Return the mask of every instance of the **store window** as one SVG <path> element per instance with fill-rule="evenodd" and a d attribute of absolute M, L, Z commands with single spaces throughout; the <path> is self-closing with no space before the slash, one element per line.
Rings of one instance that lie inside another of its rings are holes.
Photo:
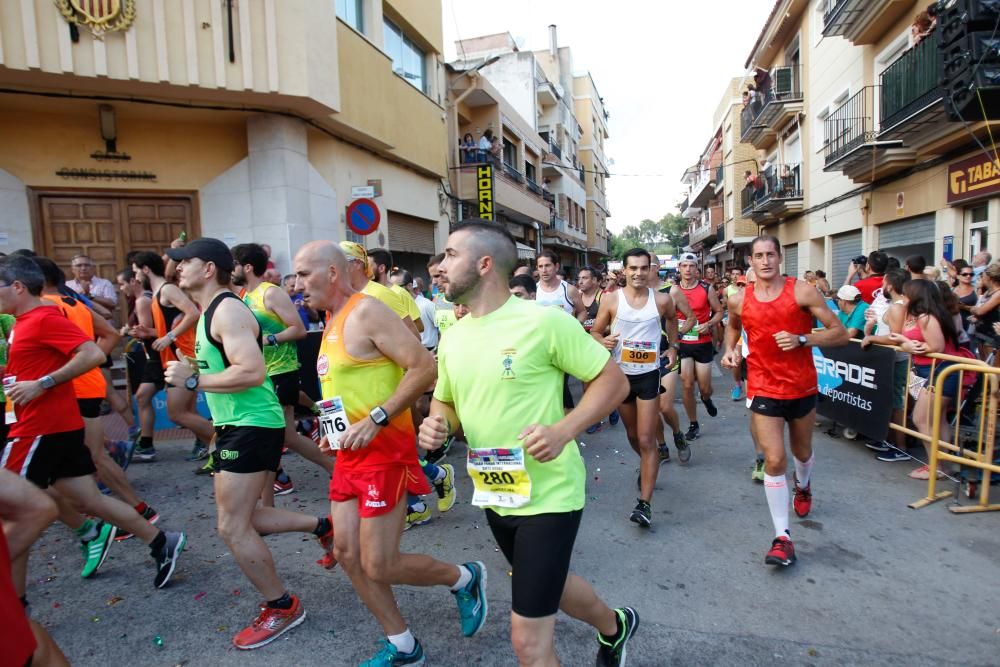
<path fill-rule="evenodd" d="M 984 203 L 966 209 L 966 220 L 967 230 L 966 237 L 969 241 L 967 261 L 971 262 L 975 254 L 982 251 L 988 250 L 988 231 L 989 223 L 988 204 Z"/>

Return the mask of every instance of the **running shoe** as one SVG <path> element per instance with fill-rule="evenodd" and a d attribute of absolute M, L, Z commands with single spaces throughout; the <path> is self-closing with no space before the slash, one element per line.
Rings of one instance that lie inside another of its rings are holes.
<path fill-rule="evenodd" d="M 644 528 L 649 528 L 651 525 L 651 506 L 649 502 L 637 498 L 637 503 L 630 516 L 630 521 L 635 523 Z"/>
<path fill-rule="evenodd" d="M 132 459 L 139 462 L 154 462 L 157 457 L 157 453 L 154 447 L 141 447 L 137 446 L 134 450 Z"/>
<path fill-rule="evenodd" d="M 433 483 L 438 497 L 437 507 L 439 511 L 443 513 L 449 511 L 455 504 L 457 497 L 454 482 L 454 469 L 452 465 L 448 464 L 441 464 L 439 467 L 446 473 L 442 480 Z"/>
<path fill-rule="evenodd" d="M 590 426 L 586 430 L 586 434 L 590 435 L 594 434 L 600 430 L 601 426 L 601 421 Z"/>
<path fill-rule="evenodd" d="M 105 440 L 104 445 L 109 457 L 118 465 L 123 468 L 125 467 L 124 456 L 125 441 L 113 440 Z"/>
<path fill-rule="evenodd" d="M 330 530 L 322 536 L 318 536 L 317 539 L 324 551 L 323 557 L 316 561 L 320 566 L 328 570 L 332 569 L 336 566 L 337 562 L 333 552 L 334 546 L 334 530 L 331 522 Z"/>
<path fill-rule="evenodd" d="M 110 496 L 112 492 L 111 489 L 106 486 L 103 482 L 98 480 L 97 485 L 98 488 L 101 493 L 106 496 Z"/>
<path fill-rule="evenodd" d="M 157 567 L 157 572 L 154 581 L 154 586 L 159 589 L 166 586 L 173 574 L 175 569 L 177 560 L 186 545 L 186 535 L 182 532 L 165 532 L 166 544 L 160 552 L 154 556 Z"/>
<path fill-rule="evenodd" d="M 197 461 L 206 459 L 209 455 L 209 448 L 199 440 L 195 440 L 193 447 L 189 455 L 184 459 L 187 461 Z"/>
<path fill-rule="evenodd" d="M 794 488 L 793 505 L 794 510 L 798 517 L 805 518 L 809 513 L 811 509 L 811 482 L 804 488 L 800 488 L 797 483 Z"/>
<path fill-rule="evenodd" d="M 691 424 L 688 430 L 685 435 L 685 438 L 690 441 L 691 440 L 696 440 L 700 435 L 700 427 L 695 424 Z"/>
<path fill-rule="evenodd" d="M 488 601 L 486 593 L 487 579 L 487 570 L 481 560 L 462 564 L 472 573 L 472 579 L 460 590 L 453 592 L 459 612 L 462 634 L 466 637 L 472 637 L 477 633 L 484 623 L 488 614 Z"/>
<path fill-rule="evenodd" d="M 678 432 L 673 435 L 675 446 L 677 449 L 678 459 L 681 464 L 686 464 L 690 461 L 691 455 L 690 446 L 682 433 Z"/>
<path fill-rule="evenodd" d="M 288 609 L 278 609 L 267 607 L 266 604 L 261 606 L 259 615 L 252 621 L 250 625 L 239 632 L 233 639 L 233 644 L 237 649 L 250 650 L 264 646 L 303 622 L 306 616 L 305 612 L 298 598 L 292 595 L 292 606 Z"/>
<path fill-rule="evenodd" d="M 742 387 L 737 385 L 732 388 L 731 393 L 731 401 L 739 401 L 742 399 L 743 395 L 742 391 Z"/>
<path fill-rule="evenodd" d="M 435 450 L 429 451 L 425 456 L 425 461 L 428 463 L 437 464 L 438 462 L 446 457 L 455 439 L 454 436 L 450 436 L 445 442 L 443 446 Z"/>
<path fill-rule="evenodd" d="M 620 415 L 617 408 L 610 413 L 609 418 L 609 423 L 611 426 L 615 426 L 619 423 L 620 419 Z"/>
<path fill-rule="evenodd" d="M 212 452 L 204 465 L 195 470 L 195 475 L 215 475 L 218 456 L 217 452 Z"/>
<path fill-rule="evenodd" d="M 121 441 L 123 446 L 121 450 L 122 459 L 121 466 L 123 470 L 127 470 L 127 469 L 132 461 L 138 442 L 138 435 L 137 437 Z"/>
<path fill-rule="evenodd" d="M 703 397 L 702 402 L 708 414 L 712 417 L 716 417 L 718 413 L 718 409 L 710 398 L 704 399 Z"/>
<path fill-rule="evenodd" d="M 765 474 L 765 463 L 763 459 L 757 459 L 755 461 L 751 475 L 751 480 L 756 482 L 763 483 Z"/>
<path fill-rule="evenodd" d="M 879 441 L 870 441 L 865 443 L 865 446 L 870 449 L 877 452 L 887 452 L 892 450 L 892 448 L 888 442 L 884 440 Z"/>
<path fill-rule="evenodd" d="M 157 512 L 151 507 L 147 505 L 147 508 L 141 514 L 143 518 L 147 520 L 151 524 L 155 524 L 160 518 Z M 133 533 L 119 527 L 114 541 L 123 541 L 133 537 Z"/>
<path fill-rule="evenodd" d="M 98 535 L 90 541 L 81 541 L 81 550 L 85 560 L 85 564 L 81 574 L 81 578 L 90 578 L 101 566 L 106 559 L 111 545 L 114 540 L 116 529 L 113 525 L 102 521 L 97 524 Z"/>
<path fill-rule="evenodd" d="M 431 520 L 431 513 L 429 508 L 423 503 L 420 504 L 424 506 L 422 510 L 417 508 L 417 506 L 409 506 L 407 509 L 406 523 L 403 530 L 407 530 L 412 526 L 418 526 L 428 524 Z"/>
<path fill-rule="evenodd" d="M 894 462 L 907 461 L 912 458 L 908 453 L 895 449 L 889 449 L 876 457 L 878 460 L 886 462 Z"/>
<path fill-rule="evenodd" d="M 598 650 L 596 662 L 597 667 L 620 667 L 626 664 L 627 645 L 639 626 L 639 617 L 636 611 L 630 607 L 624 607 L 613 610 L 618 618 L 619 632 L 615 637 L 606 638 L 598 632 Z"/>
<path fill-rule="evenodd" d="M 284 470 L 280 470 L 277 475 L 273 486 L 274 494 L 275 496 L 286 495 L 294 492 L 295 488 L 294 484 L 291 479 Z"/>
<path fill-rule="evenodd" d="M 412 652 L 402 654 L 397 647 L 387 640 L 382 640 L 379 644 L 379 649 L 373 657 L 362 663 L 359 667 L 417 667 L 425 664 L 424 653 L 420 641 L 415 639 L 415 646 Z"/>
<path fill-rule="evenodd" d="M 766 555 L 765 560 L 765 564 L 787 566 L 793 564 L 796 560 L 793 544 L 789 538 L 785 536 L 780 536 L 773 540 L 771 548 Z"/>
<path fill-rule="evenodd" d="M 662 444 L 658 446 L 659 463 L 662 464 L 670 462 L 670 456 L 669 449 L 666 444 Z"/>

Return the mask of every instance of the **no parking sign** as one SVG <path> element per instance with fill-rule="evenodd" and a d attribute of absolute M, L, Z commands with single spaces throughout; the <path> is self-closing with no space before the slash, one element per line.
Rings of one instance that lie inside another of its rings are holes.
<path fill-rule="evenodd" d="M 346 216 L 346 223 L 349 228 L 357 234 L 363 236 L 373 233 L 378 228 L 380 220 L 380 212 L 375 202 L 369 198 L 360 198 L 355 200 L 347 207 Z"/>

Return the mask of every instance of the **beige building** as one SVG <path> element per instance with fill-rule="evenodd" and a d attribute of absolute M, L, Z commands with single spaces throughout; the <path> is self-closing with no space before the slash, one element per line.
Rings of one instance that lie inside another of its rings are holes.
<path fill-rule="evenodd" d="M 609 116 L 590 73 L 574 78 L 574 103 L 575 115 L 583 129 L 578 155 L 584 171 L 584 183 L 586 195 L 586 219 L 587 247 L 586 264 L 602 262 L 606 259 L 610 250 L 610 241 L 606 221 L 610 214 L 610 208 L 606 194 L 606 183 L 609 176 L 609 161 L 605 149 L 609 136 L 607 123 Z"/>
<path fill-rule="evenodd" d="M 445 191 L 447 150 L 441 6 L 437 0 L 340 0 L 333 2 L 258 0 L 230 4 L 209 0 L 137 1 L 132 26 L 96 37 L 86 25 L 70 25 L 51 0 L 18 0 L 0 3 L 0 85 L 7 90 L 0 98 L 0 251 L 30 246 L 66 266 L 75 252 L 86 251 L 97 260 L 102 275 L 112 278 L 130 249 L 161 249 L 180 233 L 218 237 L 230 244 L 251 241 L 271 244 L 279 269 L 288 272 L 292 254 L 308 239 L 350 239 L 395 251 L 398 265 L 421 269 L 425 258 L 442 249 L 449 218 Z M 360 237 L 345 226 L 345 210 L 358 188 L 373 188 L 382 223 L 374 233 Z"/>
<path fill-rule="evenodd" d="M 799 276 L 809 269 L 826 269 L 832 285 L 843 283 L 852 258 L 878 248 L 901 260 L 918 253 L 934 264 L 942 255 L 968 259 L 978 250 L 1000 251 L 1000 178 L 992 178 L 991 160 L 976 144 L 989 142 L 986 121 L 969 115 L 964 123 L 947 119 L 945 89 L 940 86 L 940 39 L 951 40 L 940 28 L 918 41 L 911 27 L 930 2 L 910 0 L 778 0 L 746 63 L 749 72 L 743 87 L 753 84 L 756 90 L 743 113 L 743 140 L 757 148 L 763 187 L 743 191 L 743 212 L 784 243 L 786 273 Z"/>

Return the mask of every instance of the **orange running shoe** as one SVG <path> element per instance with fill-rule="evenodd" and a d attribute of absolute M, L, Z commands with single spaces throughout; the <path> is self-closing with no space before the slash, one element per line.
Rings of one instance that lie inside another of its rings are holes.
<path fill-rule="evenodd" d="M 292 605 L 288 610 L 269 608 L 265 604 L 260 607 L 260 613 L 249 626 L 240 631 L 233 639 L 233 644 L 236 648 L 244 650 L 256 649 L 271 642 L 304 621 L 306 614 L 297 596 L 292 596 Z"/>
<path fill-rule="evenodd" d="M 334 532 L 332 524 L 332 517 L 328 517 L 331 519 L 331 526 L 329 531 L 323 535 L 316 538 L 325 552 L 322 558 L 316 561 L 321 567 L 328 570 L 332 569 L 336 566 L 337 561 L 333 554 L 334 542 Z"/>

